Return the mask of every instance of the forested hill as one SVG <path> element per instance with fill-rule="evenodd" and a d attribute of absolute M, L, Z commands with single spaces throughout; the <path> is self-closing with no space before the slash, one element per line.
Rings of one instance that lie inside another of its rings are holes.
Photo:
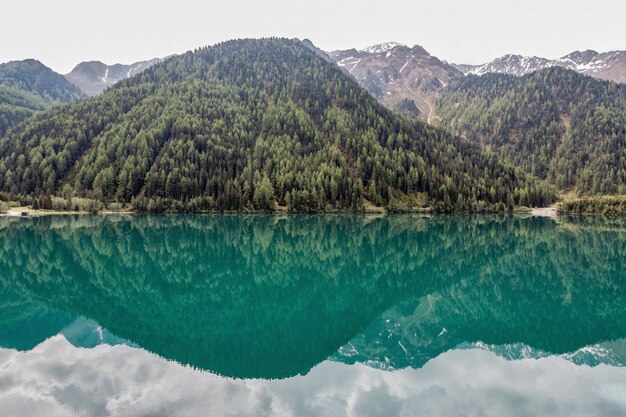
<path fill-rule="evenodd" d="M 351 78 L 298 41 L 276 39 L 231 41 L 174 57 L 112 87 L 99 96 L 55 109 L 35 117 L 0 141 L 0 190 L 15 195 L 40 195 L 85 196 L 103 201 L 130 203 L 138 210 L 220 210 L 273 209 L 276 204 L 295 210 L 361 209 L 366 202 L 401 210 L 427 205 L 440 210 L 502 209 L 516 205 L 543 205 L 554 198 L 550 188 L 505 166 L 473 144 L 426 125 L 409 121 L 386 110 Z"/>
<path fill-rule="evenodd" d="M 45 109 L 56 103 L 67 103 L 84 97 L 81 91 L 69 82 L 61 75 L 55 72 L 38 61 L 30 59 L 22 61 L 13 61 L 0 65 L 0 137 L 11 127 L 31 116 L 34 112 Z"/>
<path fill-rule="evenodd" d="M 521 77 L 498 74 L 466 77 L 452 82 L 442 91 L 437 103 L 437 114 L 440 119 L 440 125 L 493 151 L 502 158 L 541 178 L 546 178 L 561 189 L 574 189 L 581 194 L 626 194 L 626 85 L 597 80 L 563 68 L 550 68 Z"/>

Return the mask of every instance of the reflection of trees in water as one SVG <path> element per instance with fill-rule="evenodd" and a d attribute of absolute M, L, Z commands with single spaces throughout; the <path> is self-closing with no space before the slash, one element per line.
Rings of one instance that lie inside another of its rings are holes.
<path fill-rule="evenodd" d="M 353 215 L 313 216 L 203 216 L 166 215 L 121 217 L 49 217 L 26 221 L 0 220 L 0 275 L 9 303 L 15 292 L 33 308 L 41 306 L 94 319 L 110 331 L 156 353 L 178 361 L 233 376 L 282 377 L 305 371 L 367 328 L 362 356 L 351 360 L 366 360 L 398 343 L 402 334 L 393 334 L 389 342 L 376 342 L 377 335 L 389 329 L 376 328 L 375 320 L 382 312 L 406 300 L 388 314 L 395 314 L 401 332 L 414 331 L 412 355 L 428 358 L 457 341 L 484 341 L 488 343 L 524 342 L 553 352 L 569 351 L 594 342 L 623 337 L 626 330 L 623 311 L 625 286 L 626 228 L 614 221 L 608 232 L 598 219 L 574 220 L 561 225 L 546 219 L 525 219 L 503 216 L 388 216 L 377 220 Z M 432 308 L 415 320 L 415 300 L 434 293 Z M 447 331 L 439 346 L 430 342 L 425 353 L 424 340 L 434 340 L 444 326 Z"/>

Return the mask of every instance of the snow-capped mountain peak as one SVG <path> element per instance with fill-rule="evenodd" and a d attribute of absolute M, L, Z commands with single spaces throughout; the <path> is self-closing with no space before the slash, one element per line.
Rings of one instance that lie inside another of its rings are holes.
<path fill-rule="evenodd" d="M 593 50 L 575 51 L 559 59 L 550 59 L 533 56 L 533 57 L 509 54 L 482 65 L 453 65 L 465 74 L 482 75 L 488 73 L 503 73 L 518 76 L 522 76 L 541 69 L 556 66 L 562 67 L 598 78 L 622 82 L 626 82 L 626 51 L 614 51 L 599 53 Z"/>
<path fill-rule="evenodd" d="M 407 46 L 400 43 L 394 42 L 386 42 L 384 43 L 378 44 L 370 46 L 366 48 L 359 50 L 359 52 L 365 52 L 373 54 L 378 54 L 387 52 L 392 49 L 399 46 Z"/>
<path fill-rule="evenodd" d="M 561 58 L 560 60 L 569 61 L 578 65 L 585 64 L 589 63 L 598 57 L 599 53 L 593 50 L 586 50 L 584 51 L 575 51 Z"/>
<path fill-rule="evenodd" d="M 613 51 L 602 53 L 590 50 L 584 51 L 575 51 L 559 59 L 557 64 L 576 71 L 595 76 L 596 73 L 601 73 L 610 68 L 619 68 L 622 75 L 622 83 L 626 76 L 626 71 L 624 68 L 626 65 L 626 51 Z"/>
<path fill-rule="evenodd" d="M 547 59 L 538 57 L 530 57 L 514 54 L 507 54 L 489 63 L 471 68 L 467 73 L 477 75 L 482 75 L 488 73 L 505 73 L 520 76 L 545 68 L 547 68 L 554 65 L 553 62 Z"/>

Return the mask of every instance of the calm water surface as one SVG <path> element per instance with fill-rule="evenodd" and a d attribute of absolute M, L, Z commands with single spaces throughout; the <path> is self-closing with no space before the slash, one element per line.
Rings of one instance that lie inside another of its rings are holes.
<path fill-rule="evenodd" d="M 244 216 L 140 215 L 33 218 L 0 218 L 0 416 L 410 416 L 626 416 L 626 221 L 595 218 L 550 219 L 476 215 L 371 217 L 351 215 L 313 216 Z"/>

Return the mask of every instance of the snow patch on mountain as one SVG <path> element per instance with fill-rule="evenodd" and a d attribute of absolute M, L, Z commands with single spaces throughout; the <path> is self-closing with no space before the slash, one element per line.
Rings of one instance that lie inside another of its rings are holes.
<path fill-rule="evenodd" d="M 120 64 L 108 65 L 100 61 L 91 61 L 79 63 L 71 72 L 64 76 L 67 80 L 79 88 L 86 94 L 90 96 L 98 95 L 106 88 L 124 79 L 138 74 L 153 65 L 162 61 L 159 57 L 151 60 L 138 62 L 128 65 Z"/>
<path fill-rule="evenodd" d="M 488 73 L 503 73 L 520 76 L 542 69 L 554 66 L 553 61 L 538 57 L 529 57 L 518 55 L 508 54 L 489 63 L 471 68 L 465 71 L 466 74 L 482 75 Z"/>
<path fill-rule="evenodd" d="M 133 68 L 131 65 L 127 73 L 127 78 L 139 72 L 138 70 L 143 66 L 143 64 L 139 64 Z"/>
<path fill-rule="evenodd" d="M 385 53 L 396 47 L 401 46 L 406 46 L 402 44 L 397 42 L 386 42 L 384 43 L 378 44 L 359 50 L 359 52 L 365 52 L 373 54 L 380 54 Z"/>
<path fill-rule="evenodd" d="M 543 69 L 556 66 L 565 68 L 598 78 L 612 80 L 619 82 L 626 80 L 626 51 L 612 51 L 601 53 L 591 50 L 576 51 L 557 59 L 549 59 L 534 56 L 530 57 L 512 54 L 505 55 L 483 65 L 453 65 L 459 70 L 465 74 L 481 75 L 489 73 L 500 73 L 521 76 Z"/>
<path fill-rule="evenodd" d="M 101 77 L 101 79 L 103 83 L 107 83 L 108 76 L 109 70 L 108 66 L 106 69 L 103 77 Z"/>
<path fill-rule="evenodd" d="M 623 346 L 624 341 L 620 340 L 615 342 L 586 346 L 572 352 L 557 355 L 577 365 L 597 366 L 602 364 L 613 366 L 625 366 L 624 359 L 614 349 L 614 345 Z M 481 342 L 460 344 L 457 348 L 464 349 L 478 348 L 492 352 L 508 360 L 535 359 L 554 356 L 550 353 L 530 346 L 522 343 L 516 343 L 499 345 L 489 344 Z"/>
<path fill-rule="evenodd" d="M 451 79 L 463 77 L 461 72 L 448 64 L 429 54 L 422 46 L 416 45 L 411 47 L 395 42 L 387 42 L 359 50 L 354 49 L 330 51 L 327 55 L 373 95 L 389 108 L 394 109 L 402 102 L 412 102 L 426 121 L 432 113 L 432 106 L 439 90 L 447 85 Z"/>

